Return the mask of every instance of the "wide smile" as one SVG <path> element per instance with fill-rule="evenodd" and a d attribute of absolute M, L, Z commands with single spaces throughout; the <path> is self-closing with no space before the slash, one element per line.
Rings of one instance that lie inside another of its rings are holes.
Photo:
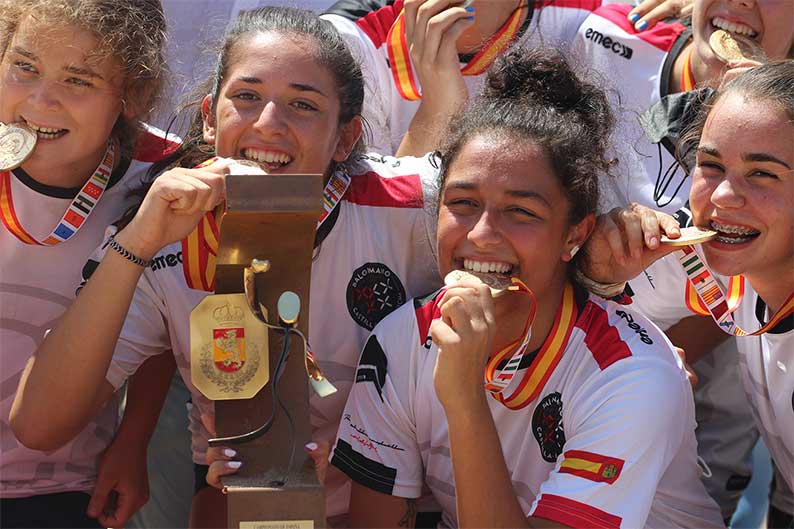
<path fill-rule="evenodd" d="M 293 161 L 292 157 L 282 151 L 271 150 L 267 149 L 245 148 L 240 153 L 243 158 L 253 161 L 259 164 L 268 172 L 276 172 L 285 168 Z"/>
<path fill-rule="evenodd" d="M 712 240 L 715 242 L 739 247 L 738 246 L 752 242 L 760 235 L 761 232 L 749 226 L 725 223 L 712 220 L 709 225 L 714 230 L 718 232 L 717 236 Z"/>
<path fill-rule="evenodd" d="M 49 127 L 39 124 L 34 123 L 22 117 L 21 119 L 30 129 L 34 131 L 39 139 L 48 140 L 57 139 L 66 135 L 70 130 L 62 128 Z"/>
<path fill-rule="evenodd" d="M 721 29 L 734 35 L 755 40 L 758 35 L 758 31 L 757 31 L 748 25 L 737 22 L 733 22 L 719 16 L 715 16 L 710 20 L 712 30 Z"/>
<path fill-rule="evenodd" d="M 487 285 L 496 289 L 504 289 L 511 285 L 511 277 L 515 276 L 517 272 L 517 266 L 505 261 L 476 259 L 470 258 L 458 258 L 454 260 L 453 266 L 457 269 L 464 270 L 477 277 Z"/>

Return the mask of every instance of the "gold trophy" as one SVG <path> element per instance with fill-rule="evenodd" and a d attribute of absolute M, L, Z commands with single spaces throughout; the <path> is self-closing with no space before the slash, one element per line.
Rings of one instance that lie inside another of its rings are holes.
<path fill-rule="evenodd" d="M 193 383 L 215 403 L 218 438 L 210 441 L 211 445 L 233 446 L 245 463 L 238 474 L 222 479 L 228 495 L 228 527 L 254 529 L 311 529 L 325 526 L 324 489 L 317 479 L 313 463 L 302 448 L 311 438 L 308 397 L 310 385 L 321 397 L 336 391 L 315 363 L 307 342 L 310 275 L 316 224 L 322 210 L 322 175 L 228 175 L 226 182 L 226 211 L 221 224 L 215 276 L 216 294 L 205 298 L 191 314 L 191 346 Z"/>

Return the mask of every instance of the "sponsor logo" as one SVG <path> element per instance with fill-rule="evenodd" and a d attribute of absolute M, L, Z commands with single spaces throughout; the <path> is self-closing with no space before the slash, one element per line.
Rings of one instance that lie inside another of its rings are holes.
<path fill-rule="evenodd" d="M 156 255 L 152 260 L 151 268 L 153 272 L 159 270 L 169 267 L 173 267 L 178 266 L 182 264 L 182 252 L 180 251 L 176 253 L 171 253 L 163 255 Z"/>
<path fill-rule="evenodd" d="M 405 290 L 399 278 L 385 265 L 381 263 L 366 263 L 354 271 L 347 287 L 346 297 L 348 310 L 352 318 L 361 326 L 369 330 L 373 329 L 378 322 L 405 302 Z"/>
<path fill-rule="evenodd" d="M 608 36 L 605 36 L 598 31 L 592 28 L 588 28 L 585 33 L 585 38 L 594 42 L 595 44 L 600 45 L 618 55 L 628 60 L 632 59 L 633 52 L 632 48 Z"/>
<path fill-rule="evenodd" d="M 348 423 L 349 428 L 353 430 L 356 433 L 351 433 L 351 438 L 355 440 L 364 447 L 370 450 L 377 452 L 377 446 L 383 447 L 399 451 L 404 451 L 406 450 L 395 443 L 387 443 L 387 442 L 374 439 L 368 434 L 365 428 L 359 426 L 351 421 L 351 415 L 346 413 L 343 417 L 343 421 Z"/>
<path fill-rule="evenodd" d="M 650 345 L 654 343 L 649 337 L 646 330 L 634 321 L 633 315 L 629 314 L 622 310 L 617 310 L 616 314 L 627 321 L 629 327 L 633 330 L 640 336 L 640 340 L 644 343 Z"/>
<path fill-rule="evenodd" d="M 562 419 L 562 402 L 560 392 L 554 392 L 544 397 L 537 406 L 533 414 L 532 423 L 532 429 L 539 446 L 543 459 L 548 462 L 555 462 L 561 453 L 565 442 L 565 437 Z"/>

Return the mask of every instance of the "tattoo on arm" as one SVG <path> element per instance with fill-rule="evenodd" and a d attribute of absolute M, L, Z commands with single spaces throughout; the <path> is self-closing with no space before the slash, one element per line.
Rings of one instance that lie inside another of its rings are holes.
<path fill-rule="evenodd" d="M 416 509 L 416 500 L 412 499 L 406 499 L 406 511 L 402 518 L 398 521 L 398 527 L 414 528 L 415 526 L 417 510 Z"/>

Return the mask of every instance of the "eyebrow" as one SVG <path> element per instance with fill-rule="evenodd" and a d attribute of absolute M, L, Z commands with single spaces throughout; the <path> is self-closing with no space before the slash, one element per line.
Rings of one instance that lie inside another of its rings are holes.
<path fill-rule="evenodd" d="M 512 197 L 526 199 L 534 199 L 543 202 L 547 207 L 551 208 L 552 206 L 550 202 L 542 195 L 536 192 L 528 190 L 508 190 L 505 194 Z M 479 187 L 477 185 L 469 182 L 454 182 L 447 185 L 446 187 L 462 190 L 475 190 Z"/>
<path fill-rule="evenodd" d="M 103 79 L 101 75 L 88 68 L 76 66 L 68 66 L 63 69 L 70 73 L 87 77 L 99 79 Z M 37 62 L 39 59 L 35 54 L 18 46 L 14 46 L 11 51 Z"/>
<path fill-rule="evenodd" d="M 763 162 L 769 162 L 778 164 L 783 166 L 790 170 L 792 169 L 790 165 L 774 156 L 766 153 L 748 153 L 742 155 L 742 159 L 746 161 Z M 706 146 L 704 147 L 699 147 L 698 151 L 711 156 L 719 158 L 722 156 L 716 148 Z"/>
<path fill-rule="evenodd" d="M 33 53 L 18 46 L 13 46 L 11 51 L 18 54 L 28 58 L 32 60 L 38 60 L 38 57 L 34 54 Z"/>
<path fill-rule="evenodd" d="M 292 89 L 304 92 L 313 92 L 318 94 L 324 97 L 328 97 L 326 94 L 316 87 L 311 85 L 300 83 L 290 83 L 289 86 Z M 250 84 L 255 84 L 260 85 L 264 82 L 259 78 L 251 76 L 243 76 L 238 78 L 238 81 Z"/>

